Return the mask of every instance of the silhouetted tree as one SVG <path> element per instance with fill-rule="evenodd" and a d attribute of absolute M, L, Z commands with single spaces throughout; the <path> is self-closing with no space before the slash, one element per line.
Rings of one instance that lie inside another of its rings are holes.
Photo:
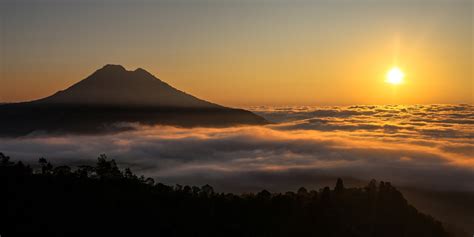
<path fill-rule="evenodd" d="M 192 187 L 192 191 L 193 195 L 197 196 L 197 194 L 198 196 L 201 190 L 200 188 L 196 186 L 192 186 L 191 189 Z"/>
<path fill-rule="evenodd" d="M 130 168 L 125 168 L 124 173 L 124 177 L 127 179 L 137 179 L 137 176 L 133 174 Z"/>
<path fill-rule="evenodd" d="M 58 166 L 53 169 L 53 173 L 54 175 L 63 176 L 70 175 L 71 173 L 71 168 L 68 166 Z"/>
<path fill-rule="evenodd" d="M 214 194 L 214 190 L 213 187 L 207 184 L 201 187 L 201 195 L 206 196 L 204 197 L 208 197 Z"/>
<path fill-rule="evenodd" d="M 184 185 L 183 192 L 183 193 L 188 194 L 192 194 L 192 188 L 190 186 L 186 185 L 185 187 Z"/>
<path fill-rule="evenodd" d="M 329 187 L 325 187 L 322 191 L 321 198 L 322 201 L 326 203 L 329 203 L 331 199 L 331 192 Z"/>
<path fill-rule="evenodd" d="M 377 190 L 377 181 L 374 179 L 373 178 L 365 188 L 367 192 L 371 193 L 375 193 Z"/>
<path fill-rule="evenodd" d="M 300 196 L 304 196 L 308 195 L 308 192 L 306 188 L 302 187 L 300 187 L 297 192 L 298 195 Z"/>
<path fill-rule="evenodd" d="M 270 192 L 266 190 L 264 190 L 260 191 L 257 195 L 258 198 L 265 200 L 269 200 L 271 197 L 272 196 Z"/>
<path fill-rule="evenodd" d="M 118 168 L 116 164 L 115 160 L 108 160 L 106 155 L 105 154 L 101 154 L 98 158 L 97 163 L 95 170 L 97 174 L 100 178 L 121 178 L 122 174 Z"/>
<path fill-rule="evenodd" d="M 344 187 L 343 180 L 340 178 L 338 178 L 336 184 L 335 189 L 334 189 L 336 193 L 342 193 L 344 191 Z"/>
<path fill-rule="evenodd" d="M 0 166 L 4 166 L 5 167 L 10 166 L 14 164 L 15 163 L 10 161 L 10 157 L 5 155 L 4 154 L 0 152 Z"/>
<path fill-rule="evenodd" d="M 50 174 L 52 173 L 53 167 L 51 163 L 49 162 L 44 158 L 39 158 L 39 161 L 38 161 L 41 167 L 41 173 L 44 174 Z"/>
<path fill-rule="evenodd" d="M 153 178 L 148 177 L 148 178 L 145 179 L 145 183 L 148 185 L 153 185 L 155 182 Z"/>
<path fill-rule="evenodd" d="M 177 184 L 174 186 L 174 190 L 178 192 L 181 192 L 183 190 L 183 186 L 179 184 Z"/>
<path fill-rule="evenodd" d="M 92 176 L 95 171 L 95 167 L 94 167 L 87 165 L 82 165 L 78 167 L 78 168 L 75 172 L 76 175 L 81 178 L 87 178 L 92 177 Z"/>

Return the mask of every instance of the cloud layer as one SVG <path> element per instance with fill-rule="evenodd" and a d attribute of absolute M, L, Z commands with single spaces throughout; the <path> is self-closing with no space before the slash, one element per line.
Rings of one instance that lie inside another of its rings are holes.
<path fill-rule="evenodd" d="M 301 186 L 320 186 L 326 180 L 339 176 L 354 180 L 383 179 L 397 184 L 445 190 L 474 190 L 474 107 L 469 105 L 369 106 L 335 107 L 255 107 L 251 109 L 278 124 L 260 127 L 205 128 L 139 127 L 135 130 L 112 135 L 90 136 L 34 136 L 17 139 L 0 139 L 0 151 L 16 159 L 36 162 L 38 157 L 43 156 L 58 164 L 74 164 L 86 161 L 93 161 L 98 154 L 103 153 L 138 172 L 170 184 L 178 183 L 199 185 L 209 183 L 226 191 L 241 190 L 250 191 L 264 187 L 279 190 Z"/>

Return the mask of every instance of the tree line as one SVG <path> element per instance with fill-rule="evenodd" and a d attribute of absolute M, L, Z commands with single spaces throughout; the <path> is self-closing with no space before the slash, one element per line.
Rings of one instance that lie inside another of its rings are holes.
<path fill-rule="evenodd" d="M 399 237 L 448 236 L 441 223 L 429 216 L 417 211 L 390 182 L 382 182 L 370 181 L 365 187 L 353 188 L 346 188 L 342 179 L 338 179 L 334 188 L 326 187 L 316 190 L 308 190 L 302 186 L 296 192 L 274 193 L 264 190 L 257 193 L 234 194 L 230 193 L 218 193 L 209 185 L 198 186 L 168 185 L 157 182 L 151 178 L 136 175 L 128 168 L 120 169 L 114 160 L 100 154 L 95 166 L 83 165 L 72 168 L 68 166 L 54 166 L 44 158 L 40 158 L 35 169 L 20 161 L 14 162 L 7 156 L 0 152 L 0 182 L 2 193 L 0 197 L 1 207 L 0 236 L 7 236 L 183 236 L 322 236 Z"/>

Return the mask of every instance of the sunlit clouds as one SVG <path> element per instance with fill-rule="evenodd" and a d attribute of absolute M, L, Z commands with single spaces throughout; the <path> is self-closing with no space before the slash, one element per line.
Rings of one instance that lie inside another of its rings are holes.
<path fill-rule="evenodd" d="M 440 189 L 474 190 L 473 184 L 469 181 L 474 179 L 474 130 L 474 106 L 460 105 L 415 106 L 363 106 L 341 107 L 262 107 L 252 109 L 270 120 L 279 123 L 262 127 L 207 128 L 143 127 L 136 125 L 137 130 L 110 135 L 92 136 L 33 136 L 17 139 L 1 139 L 0 151 L 15 158 L 35 162 L 39 156 L 43 156 L 55 163 L 73 164 L 77 162 L 94 161 L 98 154 L 105 153 L 110 157 L 140 173 L 152 176 L 166 183 L 207 182 L 225 188 L 238 186 L 244 190 L 251 187 L 278 186 L 275 182 L 285 183 L 286 187 L 293 185 L 316 185 L 318 178 L 341 176 L 364 181 L 372 178 L 390 180 L 395 184 Z"/>

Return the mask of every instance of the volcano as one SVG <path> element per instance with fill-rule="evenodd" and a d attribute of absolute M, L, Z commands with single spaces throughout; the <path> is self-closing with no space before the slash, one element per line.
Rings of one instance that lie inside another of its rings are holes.
<path fill-rule="evenodd" d="M 58 92 L 48 97 L 33 101 L 0 105 L 0 136 L 20 136 L 38 133 L 96 133 L 117 131 L 132 128 L 123 124 L 164 125 L 186 127 L 220 127 L 242 125 L 262 125 L 268 123 L 265 119 L 249 111 L 241 109 L 229 108 L 200 99 L 177 89 L 162 81 L 143 69 L 139 68 L 130 72 L 120 65 L 106 65 L 88 77 L 66 89 Z"/>

